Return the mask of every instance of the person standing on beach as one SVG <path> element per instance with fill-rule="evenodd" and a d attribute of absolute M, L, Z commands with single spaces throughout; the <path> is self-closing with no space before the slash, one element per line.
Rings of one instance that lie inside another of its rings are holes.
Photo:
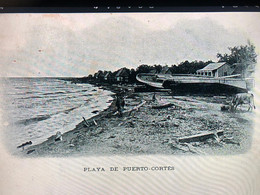
<path fill-rule="evenodd" d="M 119 114 L 120 117 L 122 117 L 122 113 L 125 103 L 124 99 L 121 94 L 117 94 L 116 97 L 116 104 L 117 110 Z"/>

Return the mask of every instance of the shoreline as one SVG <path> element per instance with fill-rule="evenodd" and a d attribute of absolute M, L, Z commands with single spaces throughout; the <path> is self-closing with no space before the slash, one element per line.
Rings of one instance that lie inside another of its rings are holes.
<path fill-rule="evenodd" d="M 62 141 L 55 141 L 55 134 L 42 143 L 31 146 L 21 152 L 21 156 L 26 157 L 38 157 L 49 156 L 54 157 L 77 156 L 96 156 L 119 155 L 147 155 L 152 154 L 173 155 L 194 155 L 198 154 L 209 155 L 228 155 L 244 153 L 250 148 L 252 132 L 252 119 L 253 113 L 246 112 L 242 110 L 237 113 L 231 113 L 220 111 L 221 104 L 225 103 L 229 99 L 221 97 L 185 96 L 172 96 L 166 92 L 156 92 L 157 96 L 166 100 L 175 105 L 167 108 L 157 109 L 153 109 L 154 102 L 153 97 L 154 92 L 134 92 L 132 85 L 95 85 L 103 89 L 109 90 L 116 94 L 122 88 L 126 103 L 125 111 L 134 108 L 141 103 L 145 101 L 145 104 L 132 112 L 123 114 L 122 117 L 115 115 L 116 109 L 114 96 L 109 107 L 98 114 L 85 121 L 90 125 L 86 126 L 84 121 L 78 124 L 74 129 L 67 132 L 62 135 Z M 223 141 L 212 138 L 202 141 L 193 142 L 188 145 L 181 145 L 176 142 L 177 138 L 190 135 L 194 135 L 207 132 L 216 132 L 220 130 L 224 130 L 224 134 L 218 138 Z M 232 140 L 226 141 L 230 138 Z"/>
<path fill-rule="evenodd" d="M 132 93 L 133 92 L 121 90 L 129 87 L 114 84 L 112 85 L 103 85 L 92 83 L 86 83 L 100 88 L 102 88 L 101 89 L 110 91 L 114 93 L 115 93 L 115 94 L 111 95 L 111 96 L 113 99 L 111 103 L 107 108 L 100 112 L 96 115 L 89 118 L 85 121 L 83 120 L 75 126 L 75 128 L 66 132 L 62 134 L 63 138 L 65 136 L 72 136 L 69 134 L 76 134 L 77 132 L 82 130 L 85 131 L 86 131 L 87 126 L 86 128 L 85 123 L 86 122 L 91 124 L 94 119 L 96 123 L 97 122 L 101 119 L 107 116 L 108 116 L 112 115 L 110 114 L 116 112 L 115 101 L 115 95 L 116 93 L 120 92 L 125 96 L 127 95 L 131 95 Z M 44 141 L 43 142 L 35 145 L 29 146 L 27 149 L 23 150 L 27 153 L 35 149 L 54 141 L 56 135 L 53 135 L 49 137 Z M 89 128 L 91 129 L 94 127 L 93 126 Z"/>

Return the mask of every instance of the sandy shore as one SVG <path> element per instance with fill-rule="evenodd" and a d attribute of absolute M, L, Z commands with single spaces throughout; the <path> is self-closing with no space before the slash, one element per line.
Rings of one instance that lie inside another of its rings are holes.
<path fill-rule="evenodd" d="M 247 151 L 250 147 L 253 128 L 253 122 L 254 112 L 246 112 L 246 107 L 242 107 L 238 111 L 233 113 L 220 111 L 220 107 L 231 99 L 229 97 L 221 96 L 208 97 L 192 96 L 172 96 L 165 92 L 156 92 L 158 97 L 175 105 L 167 108 L 155 109 L 151 107 L 157 103 L 152 98 L 153 92 L 133 93 L 131 90 L 125 93 L 126 110 L 131 109 L 145 101 L 146 103 L 136 110 L 124 113 L 122 117 L 114 114 L 116 112 L 115 101 L 112 102 L 109 108 L 99 113 L 98 115 L 87 120 L 88 126 L 83 122 L 77 125 L 74 130 L 67 132 L 62 135 L 62 141 L 55 141 L 55 136 L 50 137 L 48 140 L 38 145 L 31 146 L 23 151 L 23 155 L 28 157 L 39 156 L 94 156 L 125 155 L 160 154 L 169 155 L 226 155 L 243 153 Z M 194 135 L 207 132 L 215 132 L 224 130 L 224 134 L 216 138 L 210 138 L 203 141 L 197 141 L 191 142 L 187 145 L 181 144 L 177 142 L 180 137 Z M 109 88 L 114 91 L 119 88 L 114 86 Z"/>

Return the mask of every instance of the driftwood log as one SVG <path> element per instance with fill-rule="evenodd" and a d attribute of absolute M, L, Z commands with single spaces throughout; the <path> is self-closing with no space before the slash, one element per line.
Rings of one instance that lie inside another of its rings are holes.
<path fill-rule="evenodd" d="M 192 142 L 203 141 L 207 139 L 212 138 L 216 139 L 216 137 L 223 135 L 224 131 L 222 130 L 220 130 L 216 132 L 206 132 L 194 135 L 182 137 L 178 138 L 178 142 L 182 143 L 186 142 L 187 143 Z"/>
<path fill-rule="evenodd" d="M 152 106 L 153 109 L 158 109 L 167 108 L 173 106 L 173 104 L 171 103 L 167 103 L 165 104 L 164 104 Z"/>
<path fill-rule="evenodd" d="M 177 108 L 181 108 L 181 107 L 175 104 L 171 103 L 164 99 L 161 99 L 155 95 L 153 97 L 153 101 L 155 101 L 159 104 L 155 105 L 153 105 L 152 108 L 155 109 L 159 109 L 166 108 L 174 106 Z"/>
<path fill-rule="evenodd" d="M 136 106 L 128 110 L 125 110 L 121 113 L 125 114 L 123 113 L 129 113 L 129 116 L 132 112 L 133 111 L 137 110 L 146 103 L 146 101 L 144 101 L 142 102 Z M 117 110 L 113 115 L 115 115 L 119 112 Z"/>
<path fill-rule="evenodd" d="M 137 110 L 147 102 L 145 101 L 142 102 L 136 106 L 131 109 L 123 111 L 123 113 L 130 113 L 135 110 Z"/>
<path fill-rule="evenodd" d="M 30 145 L 32 145 L 32 141 L 28 141 L 28 142 L 22 144 L 16 147 L 18 148 L 22 148 L 24 151 L 24 147 Z"/>

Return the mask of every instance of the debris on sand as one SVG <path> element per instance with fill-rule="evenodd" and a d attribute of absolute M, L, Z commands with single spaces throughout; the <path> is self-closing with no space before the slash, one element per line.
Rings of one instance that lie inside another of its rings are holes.
<path fill-rule="evenodd" d="M 55 141 L 62 141 L 62 135 L 60 131 L 59 130 L 56 134 Z"/>
<path fill-rule="evenodd" d="M 185 152 L 189 152 L 189 150 L 187 148 L 182 146 L 176 142 L 173 142 L 169 141 L 169 145 L 172 149 L 176 149 L 181 150 Z"/>
<path fill-rule="evenodd" d="M 34 149 L 27 151 L 27 154 L 29 154 L 35 151 L 35 149 Z"/>
<path fill-rule="evenodd" d="M 138 105 L 129 110 L 127 110 L 124 112 L 122 113 L 129 113 L 129 117 L 133 111 L 136 111 L 146 103 L 146 101 L 143 101 Z"/>
<path fill-rule="evenodd" d="M 83 117 L 83 120 L 73 131 L 64 133 L 62 137 L 64 141 L 57 144 L 54 141 L 55 135 L 42 144 L 28 148 L 27 152 L 32 149 L 37 150 L 30 155 L 66 155 L 70 154 L 103 155 L 116 155 L 138 154 L 142 153 L 147 154 L 221 154 L 232 154 L 242 152 L 248 148 L 249 136 L 248 138 L 249 131 L 244 131 L 250 128 L 252 122 L 250 119 L 251 115 L 244 113 L 221 112 L 220 106 L 227 106 L 225 97 L 220 99 L 216 96 L 213 103 L 212 97 L 178 96 L 173 98 L 165 92 L 147 92 L 137 93 L 129 93 L 123 94 L 126 105 L 122 110 L 122 117 L 118 117 L 118 113 L 115 98 L 108 109 L 101 111 L 94 117 L 87 119 Z M 160 109 L 152 108 L 152 106 L 160 106 L 164 104 L 168 104 L 172 106 Z"/>
<path fill-rule="evenodd" d="M 168 108 L 174 106 L 176 107 L 174 108 L 181 108 L 181 107 L 175 104 L 171 103 L 166 100 L 161 98 L 162 97 L 159 97 L 154 94 L 152 99 L 155 103 L 156 101 L 156 104 L 151 106 L 153 109 L 157 109 Z"/>
<path fill-rule="evenodd" d="M 186 143 L 182 143 L 181 145 L 187 146 L 189 151 L 193 153 L 200 154 L 206 155 L 205 154 L 205 152 L 203 152 L 197 148 L 196 148 L 190 144 Z"/>
<path fill-rule="evenodd" d="M 188 136 L 178 138 L 178 142 L 192 142 L 203 141 L 210 138 L 214 138 L 214 140 L 216 136 L 220 136 L 224 134 L 223 133 L 224 131 L 222 130 L 220 130 L 216 132 L 204 132 L 199 134 Z"/>
<path fill-rule="evenodd" d="M 228 144 L 234 144 L 240 146 L 240 143 L 233 140 L 233 136 L 232 138 L 224 138 L 222 141 Z"/>
<path fill-rule="evenodd" d="M 171 103 L 167 103 L 163 104 L 154 106 L 151 107 L 154 109 L 158 109 L 167 108 L 173 106 L 173 104 Z"/>
<path fill-rule="evenodd" d="M 95 110 L 90 113 L 96 114 L 100 111 L 99 110 Z"/>
<path fill-rule="evenodd" d="M 89 122 L 83 117 L 82 116 L 83 120 L 83 123 L 85 127 L 89 127 L 93 125 L 97 126 L 97 123 L 95 119 L 93 119 L 91 123 L 89 120 Z"/>
<path fill-rule="evenodd" d="M 230 106 L 228 105 L 224 105 L 222 106 L 221 107 L 221 111 L 229 111 L 230 110 Z"/>
<path fill-rule="evenodd" d="M 89 135 L 92 136 L 96 136 L 104 132 L 105 131 L 104 128 L 101 128 L 100 130 L 96 132 L 93 132 Z"/>
<path fill-rule="evenodd" d="M 76 138 L 72 138 L 69 143 L 69 147 L 74 147 L 77 141 Z"/>
<path fill-rule="evenodd" d="M 22 144 L 16 147 L 19 148 L 23 148 L 24 151 L 24 147 L 27 146 L 32 145 L 32 141 L 28 141 L 28 142 Z"/>
<path fill-rule="evenodd" d="M 93 122 L 96 127 L 97 125 L 97 121 L 96 123 L 95 119 L 93 119 Z"/>

